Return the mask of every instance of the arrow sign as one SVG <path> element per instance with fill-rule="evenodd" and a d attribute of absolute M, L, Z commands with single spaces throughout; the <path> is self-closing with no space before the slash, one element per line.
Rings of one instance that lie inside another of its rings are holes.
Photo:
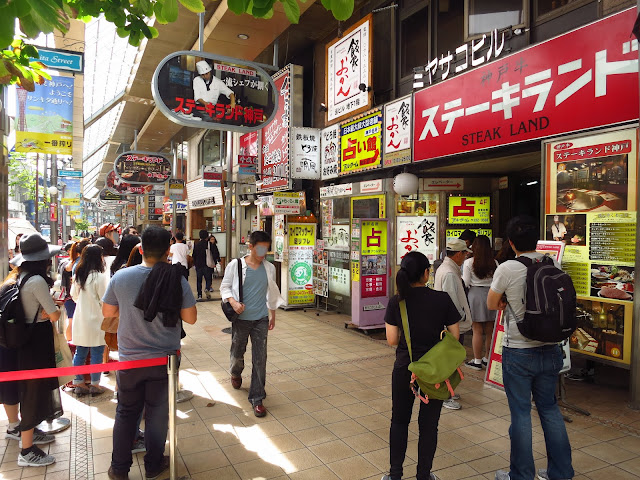
<path fill-rule="evenodd" d="M 463 190 L 464 186 L 464 179 L 460 177 L 460 178 L 422 178 L 422 191 L 459 191 Z"/>

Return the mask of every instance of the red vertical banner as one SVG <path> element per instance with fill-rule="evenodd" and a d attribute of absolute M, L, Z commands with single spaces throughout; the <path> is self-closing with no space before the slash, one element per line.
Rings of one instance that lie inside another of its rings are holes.
<path fill-rule="evenodd" d="M 56 222 L 58 219 L 58 208 L 57 203 L 51 203 L 49 212 L 50 216 L 49 220 L 52 222 Z"/>
<path fill-rule="evenodd" d="M 287 190 L 291 188 L 291 182 L 289 176 L 289 156 L 290 124 L 292 111 L 291 96 L 291 66 L 289 65 L 277 73 L 273 77 L 278 93 L 278 106 L 277 113 L 273 121 L 262 129 L 262 150 L 259 161 L 262 184 L 258 189 L 263 192 Z"/>

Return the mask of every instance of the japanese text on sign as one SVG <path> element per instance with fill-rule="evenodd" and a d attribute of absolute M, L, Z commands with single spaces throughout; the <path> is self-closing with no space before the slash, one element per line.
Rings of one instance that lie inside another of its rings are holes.
<path fill-rule="evenodd" d="M 437 250 L 437 239 L 438 233 L 436 216 L 409 217 L 401 216 L 397 216 L 397 245 L 396 249 L 397 255 L 397 264 L 399 265 L 402 259 L 408 253 L 414 251 L 418 251 L 424 254 L 431 261 L 436 260 Z"/>
<path fill-rule="evenodd" d="M 449 198 L 449 224 L 460 224 L 479 225 L 491 223 L 490 206 L 490 197 L 457 197 L 453 196 Z"/>
<path fill-rule="evenodd" d="M 411 162 L 411 123 L 412 101 L 410 96 L 388 104 L 384 108 L 384 165 L 387 166 L 403 164 Z"/>
<path fill-rule="evenodd" d="M 320 162 L 321 157 L 320 144 L 320 130 L 308 128 L 294 128 L 291 129 L 292 141 L 292 177 L 304 179 L 320 179 L 320 171 L 321 167 Z"/>
<path fill-rule="evenodd" d="M 383 220 L 363 220 L 361 223 L 361 255 L 387 255 L 387 222 Z"/>
<path fill-rule="evenodd" d="M 321 131 L 321 158 L 322 162 L 321 169 L 321 177 L 323 180 L 337 177 L 339 173 L 340 152 L 339 133 L 339 125 L 336 124 Z"/>
<path fill-rule="evenodd" d="M 274 214 L 279 215 L 279 214 L 290 215 L 301 215 L 305 202 L 305 192 L 274 192 Z"/>
<path fill-rule="evenodd" d="M 343 123 L 341 126 L 341 149 L 342 153 L 340 174 L 354 173 L 360 171 L 378 168 L 381 166 L 381 145 L 382 115 L 379 110 L 366 114 L 362 118 Z"/>

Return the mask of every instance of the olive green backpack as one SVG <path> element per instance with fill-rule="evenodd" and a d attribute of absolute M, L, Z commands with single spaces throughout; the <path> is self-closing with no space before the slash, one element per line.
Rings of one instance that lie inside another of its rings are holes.
<path fill-rule="evenodd" d="M 454 390 L 464 377 L 460 368 L 466 357 L 466 351 L 463 345 L 446 329 L 441 332 L 441 340 L 418 360 L 413 360 L 406 301 L 402 300 L 399 304 L 405 338 L 407 345 L 411 362 L 408 368 L 412 373 L 410 385 L 413 392 L 423 403 L 428 403 L 429 399 L 446 400 L 454 395 Z"/>

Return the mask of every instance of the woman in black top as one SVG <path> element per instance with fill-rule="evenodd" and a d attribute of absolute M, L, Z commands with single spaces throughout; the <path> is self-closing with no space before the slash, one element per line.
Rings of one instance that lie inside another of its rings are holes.
<path fill-rule="evenodd" d="M 446 328 L 458 339 L 460 315 L 447 293 L 435 291 L 425 286 L 429 278 L 430 261 L 421 253 L 414 251 L 406 254 L 401 263 L 401 267 L 396 276 L 397 294 L 389 302 L 385 317 L 387 342 L 391 345 L 397 345 L 396 358 L 392 375 L 392 415 L 390 431 L 390 473 L 384 476 L 382 480 L 401 480 L 403 473 L 403 465 L 407 447 L 408 431 L 415 396 L 410 388 L 411 373 L 408 369 L 410 358 L 403 330 L 399 302 L 405 299 L 412 347 L 413 359 L 417 360 L 439 342 L 442 330 Z M 419 431 L 417 480 L 432 480 L 438 478 L 430 472 L 437 445 L 437 431 L 443 400 L 429 399 L 428 403 L 421 402 L 418 421 Z"/>

